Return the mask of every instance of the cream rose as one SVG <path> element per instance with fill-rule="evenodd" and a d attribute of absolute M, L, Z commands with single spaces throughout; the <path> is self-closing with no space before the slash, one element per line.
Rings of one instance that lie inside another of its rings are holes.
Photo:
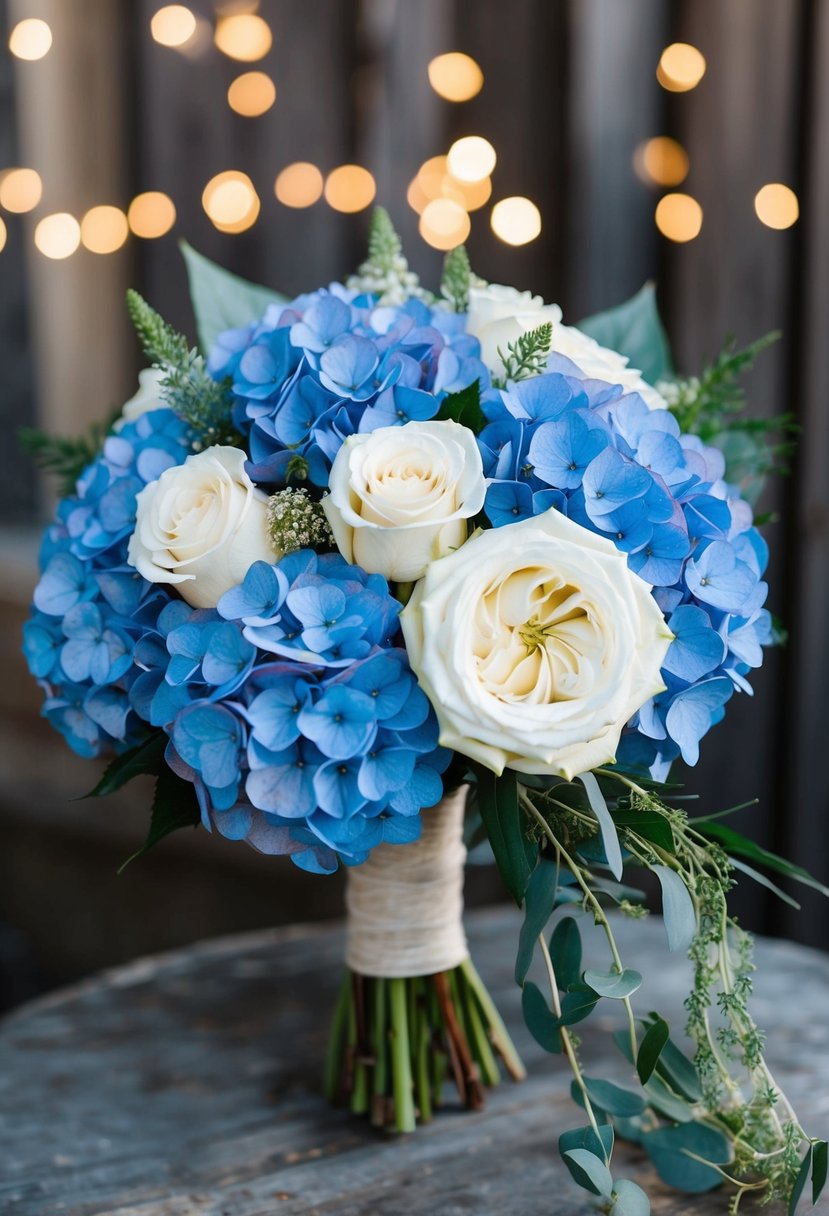
<path fill-rule="evenodd" d="M 552 509 L 542 515 L 475 535 L 458 551 L 432 564 L 414 592 L 401 618 L 410 663 L 436 711 L 441 729 L 440 742 L 500 774 L 505 767 L 528 773 L 573 776 L 614 760 L 622 729 L 631 716 L 664 685 L 659 672 L 672 636 L 646 582 L 628 569 L 626 558 L 615 546 Z"/>
<path fill-rule="evenodd" d="M 645 381 L 637 370 L 628 366 L 628 359 L 617 352 L 601 346 L 578 328 L 564 325 L 561 320 L 562 312 L 558 305 L 546 305 L 541 297 L 509 287 L 493 285 L 470 288 L 467 330 L 481 341 L 481 359 L 497 375 L 503 375 L 504 369 L 498 350 L 506 351 L 508 343 L 549 321 L 553 327 L 551 351 L 563 355 L 573 361 L 587 377 L 621 385 L 625 390 L 638 392 L 650 409 L 667 408 L 667 402 L 656 389 Z"/>
<path fill-rule="evenodd" d="M 257 489 L 245 471 L 245 453 L 233 447 L 214 446 L 187 458 L 182 465 L 166 469 L 158 480 L 147 485 L 137 496 L 137 522 L 127 550 L 129 562 L 150 582 L 175 584 L 183 598 L 196 608 L 214 607 L 225 591 L 242 581 L 251 564 L 258 560 L 274 563 L 278 556 L 268 537 L 266 514 L 267 495 Z"/>
<path fill-rule="evenodd" d="M 330 493 L 322 501 L 338 547 L 345 559 L 396 582 L 411 582 L 421 577 L 431 561 L 461 546 L 468 536 L 468 520 L 482 508 L 486 489 L 481 457 L 472 431 L 452 421 L 409 422 L 401 427 L 387 427 L 348 437 L 334 459 L 329 481 Z"/>
<path fill-rule="evenodd" d="M 161 397 L 161 384 L 164 378 L 164 372 L 156 368 L 146 368 L 138 373 L 139 388 L 136 393 L 124 404 L 121 415 L 114 425 L 114 430 L 120 430 L 126 423 L 134 421 L 145 413 L 158 409 L 164 408 L 164 403 Z"/>

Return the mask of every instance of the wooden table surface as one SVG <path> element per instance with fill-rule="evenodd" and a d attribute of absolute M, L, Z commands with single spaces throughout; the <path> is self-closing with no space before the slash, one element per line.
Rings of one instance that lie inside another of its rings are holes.
<path fill-rule="evenodd" d="M 449 1108 L 410 1137 L 381 1137 L 347 1113 L 326 1107 L 319 1085 L 329 1012 L 340 975 L 343 941 L 340 927 L 296 928 L 204 942 L 182 951 L 138 961 L 21 1008 L 0 1024 L 0 1213 L 4 1216 L 275 1216 L 469 1216 L 584 1216 L 596 1210 L 571 1182 L 554 1149 L 559 1131 L 580 1122 L 569 1098 L 569 1076 L 561 1057 L 545 1056 L 524 1032 L 512 970 L 518 919 L 513 911 L 470 914 L 467 924 L 473 953 L 530 1067 L 530 1079 L 522 1085 L 505 1084 L 492 1094 L 484 1112 L 472 1116 Z M 760 942 L 754 1014 L 770 1031 L 769 1061 L 813 1135 L 829 1131 L 829 957 L 785 943 Z M 667 953 L 660 921 L 619 924 L 623 959 L 648 975 L 637 1008 L 657 1008 L 679 1024 L 688 965 Z M 616 1150 L 615 1175 L 633 1177 L 649 1190 L 656 1214 L 726 1213 L 721 1193 L 693 1199 L 666 1191 L 638 1149 Z M 606 1003 L 582 1029 L 587 1074 L 624 1078 L 624 1065 L 609 1037 Z"/>

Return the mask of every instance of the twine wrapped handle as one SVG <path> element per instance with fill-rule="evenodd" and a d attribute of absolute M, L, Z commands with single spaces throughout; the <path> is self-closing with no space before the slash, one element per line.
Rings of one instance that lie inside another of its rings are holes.
<path fill-rule="evenodd" d="M 466 849 L 462 840 L 467 787 L 462 785 L 435 807 L 422 811 L 422 835 L 418 841 L 404 845 L 382 844 L 373 851 L 365 863 L 347 871 L 347 939 L 346 960 L 350 969 L 360 975 L 389 978 L 407 978 L 431 975 L 453 969 L 469 958 L 463 923 L 463 880 Z"/>

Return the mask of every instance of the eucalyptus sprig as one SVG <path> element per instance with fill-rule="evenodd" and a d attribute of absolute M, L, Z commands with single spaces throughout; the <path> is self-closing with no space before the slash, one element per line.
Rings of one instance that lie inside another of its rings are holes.
<path fill-rule="evenodd" d="M 552 341 L 552 322 L 546 322 L 507 344 L 506 353 L 498 348 L 498 353 L 504 368 L 503 376 L 494 377 L 492 382 L 494 387 L 503 388 L 511 381 L 517 381 L 542 374 L 545 368 Z"/>

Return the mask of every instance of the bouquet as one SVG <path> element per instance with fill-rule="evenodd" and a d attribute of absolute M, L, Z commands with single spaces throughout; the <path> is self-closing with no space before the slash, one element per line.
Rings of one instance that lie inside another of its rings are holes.
<path fill-rule="evenodd" d="M 451 1078 L 467 1108 L 479 1107 L 501 1064 L 517 1079 L 524 1069 L 467 951 L 461 916 L 465 846 L 487 838 L 508 891 L 525 912 L 514 967 L 528 1029 L 547 1051 L 567 1058 L 582 1125 L 560 1137 L 559 1152 L 572 1177 L 616 1216 L 648 1213 L 645 1192 L 611 1170 L 615 1136 L 637 1140 L 666 1182 L 694 1193 L 729 1183 L 735 1212 L 746 1193 L 795 1204 L 810 1178 L 815 1201 L 827 1176 L 827 1145 L 805 1133 L 763 1059 L 763 1036 L 750 1015 L 751 938 L 730 916 L 726 897 L 738 874 L 772 882 L 750 863 L 814 884 L 809 875 L 736 833 L 717 815 L 689 818 L 669 777 L 674 760 L 696 763 L 700 743 L 776 636 L 763 579 L 768 554 L 749 501 L 780 450 L 760 423 L 744 421 L 737 376 L 762 347 L 730 348 L 697 380 L 675 379 L 650 287 L 626 305 L 573 329 L 537 297 L 477 279 L 462 247 L 447 255 L 439 295 L 425 291 L 409 268 L 386 212 L 375 212 L 367 260 L 352 279 L 289 301 L 227 274 L 185 247 L 202 350 L 194 349 L 134 292 L 127 305 L 149 362 L 138 393 L 106 430 L 78 441 L 28 436 L 43 463 L 63 475 L 65 495 L 46 534 L 24 652 L 45 693 L 44 714 L 81 756 L 115 755 L 93 794 L 109 793 L 142 772 L 157 778 L 145 851 L 174 829 L 194 824 L 320 875 L 348 867 L 348 964 L 332 1027 L 325 1088 L 378 1126 L 407 1132 L 433 1115 Z M 657 1013 L 637 1014 L 633 999 L 643 978 L 620 957 L 610 907 L 631 918 L 645 915 L 644 894 L 624 880 L 638 866 L 658 880 L 669 948 L 688 952 L 695 968 L 684 1038 Z M 617 1036 L 627 1086 L 585 1074 L 574 1028 L 606 1000 L 623 1010 L 625 1030 Z M 582 967 L 580 918 L 600 925 L 608 948 L 605 970 Z M 528 977 L 536 955 L 545 988 Z"/>

